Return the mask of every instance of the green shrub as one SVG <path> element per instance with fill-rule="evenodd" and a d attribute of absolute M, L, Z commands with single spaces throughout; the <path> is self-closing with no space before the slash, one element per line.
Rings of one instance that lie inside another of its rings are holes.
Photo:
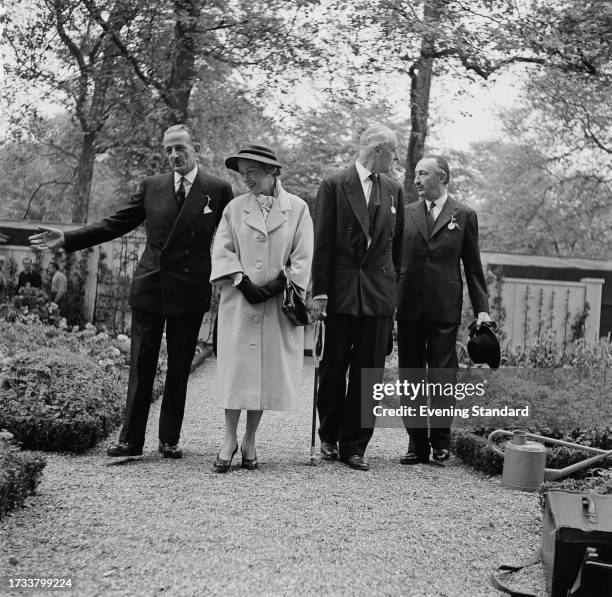
<path fill-rule="evenodd" d="M 503 458 L 487 446 L 486 438 L 474 434 L 463 430 L 453 430 L 451 433 L 451 450 L 456 455 L 465 463 L 482 472 L 492 475 L 496 475 L 501 474 L 503 466 Z"/>
<path fill-rule="evenodd" d="M 553 334 L 545 334 L 529 343 L 526 348 L 518 346 L 513 348 L 504 348 L 502 352 L 502 363 L 507 366 L 533 368 L 560 368 L 569 366 L 587 372 L 591 369 L 604 369 L 612 366 L 612 340 L 608 338 L 600 338 L 597 342 L 589 343 L 583 337 L 570 343 L 564 348 Z"/>
<path fill-rule="evenodd" d="M 120 376 L 108 369 L 104 369 L 88 358 L 60 348 L 40 350 L 14 358 L 11 363 L 0 370 L 0 426 L 11 431 L 23 448 L 50 451 L 68 451 L 81 452 L 93 446 L 110 432 L 121 420 L 124 401 L 123 389 Z"/>
<path fill-rule="evenodd" d="M 488 447 L 486 438 L 494 429 L 484 428 L 468 430 L 453 429 L 451 433 L 451 449 L 463 462 L 476 469 L 491 475 L 501 474 L 503 467 L 503 458 Z M 606 450 L 611 450 L 610 443 L 612 439 L 612 428 L 607 428 L 582 433 L 578 429 L 568 435 L 555 434 L 551 435 L 537 430 L 531 432 L 536 434 L 590 446 Z M 593 455 L 573 448 L 547 445 L 546 462 L 546 468 L 561 469 L 581 461 Z M 587 468 L 572 474 L 574 478 L 584 477 L 593 472 Z M 612 458 L 595 463 L 593 467 L 604 467 L 612 462 Z M 510 439 L 506 437 L 498 446 L 503 452 L 503 444 Z M 594 470 L 609 470 L 604 468 Z"/>
<path fill-rule="evenodd" d="M 34 492 L 40 481 L 46 462 L 43 458 L 22 452 L 15 446 L 11 445 L 10 441 L 0 439 L 0 519 L 10 510 L 19 506 L 23 503 L 27 496 Z"/>

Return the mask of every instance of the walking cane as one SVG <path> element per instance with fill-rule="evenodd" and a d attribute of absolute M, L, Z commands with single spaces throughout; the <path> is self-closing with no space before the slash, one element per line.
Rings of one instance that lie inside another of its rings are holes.
<path fill-rule="evenodd" d="M 311 446 L 310 455 L 311 465 L 315 465 L 315 447 L 316 425 L 317 412 L 316 407 L 318 389 L 319 373 L 319 363 L 323 353 L 325 341 L 325 322 L 317 319 L 314 324 L 313 334 L 314 338 L 313 355 L 315 367 L 313 401 L 311 437 Z"/>

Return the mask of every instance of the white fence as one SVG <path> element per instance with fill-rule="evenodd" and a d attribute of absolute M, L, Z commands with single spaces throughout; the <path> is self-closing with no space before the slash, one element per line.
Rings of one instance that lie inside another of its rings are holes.
<path fill-rule="evenodd" d="M 502 303 L 506 313 L 506 317 L 503 328 L 507 336 L 506 343 L 510 346 L 525 346 L 532 340 L 544 333 L 553 332 L 559 343 L 564 344 L 571 341 L 573 332 L 572 327 L 583 312 L 587 303 L 589 307 L 588 314 L 584 322 L 584 337 L 589 342 L 595 342 L 599 336 L 602 287 L 605 279 L 595 278 L 584 278 L 577 282 L 525 279 L 527 278 L 503 278 L 502 289 Z"/>

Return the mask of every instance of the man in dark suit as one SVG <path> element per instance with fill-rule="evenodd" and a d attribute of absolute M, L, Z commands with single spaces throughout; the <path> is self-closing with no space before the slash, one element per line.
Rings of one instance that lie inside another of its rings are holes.
<path fill-rule="evenodd" d="M 156 175 L 145 179 L 126 205 L 113 215 L 98 222 L 65 233 L 55 228 L 40 227 L 43 232 L 30 237 L 33 246 L 40 249 L 64 247 L 66 251 L 75 251 L 108 241 L 127 233 L 146 220 L 147 244 L 133 278 L 130 296 L 131 314 L 131 357 L 125 417 L 118 444 L 108 449 L 108 455 L 114 457 L 140 456 L 142 452 L 160 346 L 165 324 L 168 355 L 168 364 L 159 422 L 159 450 L 165 458 L 182 458 L 182 451 L 178 444 L 183 417 L 188 377 L 203 316 L 210 306 L 211 288 L 209 281 L 211 271 L 210 248 L 212 238 L 224 208 L 233 197 L 231 186 L 225 181 L 205 174 L 198 168 L 196 159 L 200 146 L 191 130 L 184 124 L 168 127 L 163 138 L 163 145 L 173 172 Z"/>
<path fill-rule="evenodd" d="M 361 385 L 361 368 L 380 368 L 381 377 L 391 335 L 395 305 L 397 272 L 400 262 L 404 213 L 402 188 L 394 179 L 386 174 L 397 157 L 397 140 L 395 132 L 378 124 L 367 129 L 360 138 L 360 151 L 355 164 L 325 179 L 320 186 L 315 203 L 315 245 L 312 273 L 315 316 L 326 321 L 326 342 L 319 369 L 319 385 L 317 403 L 320 423 L 319 432 L 322 456 L 327 459 L 339 459 L 357 470 L 369 470 L 364 454 L 374 428 L 373 401 L 366 396 L 362 404 Z M 348 388 L 346 382 L 347 369 L 349 373 Z"/>
<path fill-rule="evenodd" d="M 33 288 L 40 289 L 42 286 L 42 280 L 38 271 L 34 270 L 32 262 L 30 258 L 27 257 L 23 259 L 23 270 L 18 277 L 17 289 L 26 288 Z"/>
<path fill-rule="evenodd" d="M 487 289 L 479 252 L 477 215 L 474 210 L 450 197 L 446 191 L 451 175 L 447 161 L 439 156 L 423 157 L 415 169 L 415 185 L 421 200 L 407 205 L 403 242 L 403 257 L 400 272 L 397 310 L 399 367 L 416 383 L 426 376 L 425 366 L 429 367 L 426 381 L 446 384 L 455 382 L 458 365 L 456 342 L 461 316 L 463 295 L 460 262 L 462 263 L 473 309 L 477 317 L 477 325 L 490 320 Z M 405 424 L 411 440 L 408 450 L 399 461 L 403 464 L 428 463 L 431 449 L 434 461 L 443 462 L 449 458 L 450 428 L 452 417 L 431 418 L 429 434 L 426 417 L 406 417 Z M 439 395 L 432 397 L 433 407 L 454 406 L 453 400 Z M 426 398 L 420 395 L 415 405 L 426 404 Z"/>

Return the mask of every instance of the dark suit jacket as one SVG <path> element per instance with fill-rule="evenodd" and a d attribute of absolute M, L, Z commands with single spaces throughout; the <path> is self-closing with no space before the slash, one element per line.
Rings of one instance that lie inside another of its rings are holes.
<path fill-rule="evenodd" d="M 210 244 L 224 208 L 233 197 L 231 186 L 223 180 L 204 174 L 199 170 L 179 215 L 174 189 L 173 173 L 165 173 L 146 178 L 126 205 L 113 215 L 93 224 L 65 233 L 67 251 L 73 251 L 93 246 L 116 238 L 130 231 L 146 220 L 146 246 L 133 278 L 129 302 L 133 307 L 153 313 L 171 316 L 175 315 L 202 313 L 209 309 L 211 293 L 209 279 L 211 271 Z M 212 212 L 204 213 L 207 204 Z"/>
<path fill-rule="evenodd" d="M 434 226 L 432 237 L 428 241 L 427 221 L 424 201 L 407 204 L 403 246 L 403 258 L 400 270 L 398 297 L 397 319 L 408 321 L 424 318 L 433 322 L 459 323 L 461 319 L 462 301 L 462 285 L 460 260 L 463 264 L 471 302 L 475 313 L 489 311 L 487 289 L 479 252 L 477 217 L 475 211 L 449 196 Z M 451 220 L 457 224 L 454 229 L 447 228 Z"/>
<path fill-rule="evenodd" d="M 379 176 L 380 202 L 371 244 L 367 247 L 367 237 L 369 218 L 367 205 L 355 165 L 326 178 L 320 186 L 315 203 L 315 243 L 312 273 L 313 285 L 313 296 L 324 294 L 328 296 L 327 312 L 359 316 L 393 316 L 395 309 L 397 274 L 400 265 L 402 234 L 404 215 L 403 193 L 400 185 L 391 177 L 383 174 Z"/>

